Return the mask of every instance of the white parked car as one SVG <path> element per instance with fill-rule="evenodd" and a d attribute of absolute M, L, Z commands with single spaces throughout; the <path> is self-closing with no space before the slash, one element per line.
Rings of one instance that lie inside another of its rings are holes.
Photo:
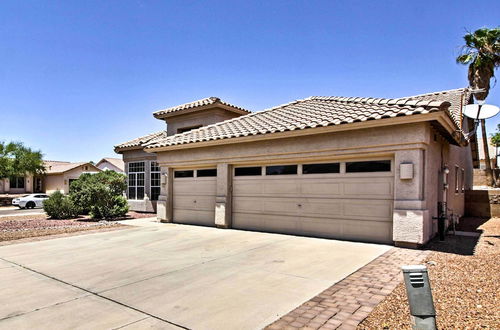
<path fill-rule="evenodd" d="M 43 201 L 49 198 L 49 196 L 45 194 L 32 194 L 19 198 L 17 198 L 13 199 L 12 204 L 17 206 L 20 208 L 28 208 L 26 209 L 32 208 L 32 209 L 36 207 L 43 207 Z"/>

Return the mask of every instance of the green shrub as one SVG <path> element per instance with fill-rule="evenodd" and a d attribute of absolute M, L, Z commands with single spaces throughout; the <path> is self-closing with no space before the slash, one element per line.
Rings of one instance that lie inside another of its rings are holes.
<path fill-rule="evenodd" d="M 46 200 L 43 202 L 43 206 L 44 210 L 51 218 L 56 219 L 66 219 L 73 218 L 77 217 L 79 213 L 79 209 L 68 196 L 66 196 L 60 192 L 56 191 Z"/>
<path fill-rule="evenodd" d="M 122 193 L 126 190 L 126 176 L 112 171 L 105 171 L 94 174 L 84 173 L 78 179 L 72 182 L 70 189 L 70 197 L 74 204 L 80 206 L 82 214 L 89 214 L 91 218 L 98 219 L 120 217 L 125 215 L 128 211 L 128 204 Z"/>

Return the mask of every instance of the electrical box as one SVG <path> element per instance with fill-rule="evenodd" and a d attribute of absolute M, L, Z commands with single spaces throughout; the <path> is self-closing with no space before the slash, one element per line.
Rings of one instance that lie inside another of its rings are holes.
<path fill-rule="evenodd" d="M 400 179 L 408 180 L 413 179 L 414 174 L 413 171 L 413 163 L 401 163 L 400 166 Z"/>
<path fill-rule="evenodd" d="M 411 265 L 402 267 L 404 280 L 412 319 L 413 329 L 436 329 L 436 323 L 435 319 L 436 313 L 434 306 L 433 300 L 427 268 L 423 265 Z"/>

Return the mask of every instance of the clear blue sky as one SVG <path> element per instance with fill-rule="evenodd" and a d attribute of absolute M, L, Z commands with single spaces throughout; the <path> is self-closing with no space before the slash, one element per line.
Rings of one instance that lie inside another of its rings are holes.
<path fill-rule="evenodd" d="M 210 96 L 218 96 L 227 101 L 254 111 L 313 95 L 396 97 L 467 86 L 466 68 L 454 62 L 466 29 L 500 26 L 500 1 L 247 1 L 36 1 L 2 0 L 0 7 L 0 140 L 18 140 L 43 151 L 47 159 L 77 161 L 97 160 L 106 156 L 114 156 L 113 145 L 163 128 L 163 122 L 154 119 L 151 114 L 155 110 Z M 500 105 L 500 85 L 491 91 L 488 103 Z M 488 124 L 491 133 L 500 121 L 495 117 Z"/>

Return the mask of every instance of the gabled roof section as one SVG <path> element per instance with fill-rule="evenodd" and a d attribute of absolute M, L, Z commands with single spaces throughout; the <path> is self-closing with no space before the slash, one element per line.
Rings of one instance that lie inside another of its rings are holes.
<path fill-rule="evenodd" d="M 88 162 L 75 162 L 51 161 L 44 161 L 45 168 L 46 170 L 46 174 L 50 175 L 51 174 L 58 174 L 66 172 L 76 168 L 80 166 L 87 165 L 98 171 L 100 171 L 101 170 L 96 167 Z"/>
<path fill-rule="evenodd" d="M 157 132 L 146 135 L 132 140 L 119 144 L 114 147 L 114 151 L 118 153 L 119 153 L 124 150 L 134 149 L 138 149 L 142 148 L 142 145 L 151 141 L 154 139 L 165 137 L 167 136 L 166 130 L 162 130 Z"/>
<path fill-rule="evenodd" d="M 111 164 L 121 170 L 124 171 L 125 167 L 125 164 L 123 160 L 119 158 L 115 158 L 107 157 L 102 159 L 94 166 L 98 167 L 101 163 L 106 162 L 110 163 Z"/>
<path fill-rule="evenodd" d="M 357 97 L 314 96 L 258 112 L 239 117 L 172 136 L 156 138 L 145 144 L 145 149 L 152 149 L 208 141 L 228 139 L 256 135 L 270 134 L 288 131 L 301 130 L 375 120 L 389 119 L 395 117 L 416 115 L 440 111 L 446 111 L 453 118 L 449 110 L 461 107 L 457 94 L 464 93 L 466 89 L 462 89 L 393 99 Z"/>
<path fill-rule="evenodd" d="M 209 97 L 203 99 L 187 103 L 173 107 L 157 111 L 153 113 L 154 117 L 158 119 L 161 119 L 179 115 L 182 114 L 194 112 L 215 107 L 219 107 L 229 111 L 244 115 L 250 113 L 250 111 L 223 101 L 217 97 Z"/>

